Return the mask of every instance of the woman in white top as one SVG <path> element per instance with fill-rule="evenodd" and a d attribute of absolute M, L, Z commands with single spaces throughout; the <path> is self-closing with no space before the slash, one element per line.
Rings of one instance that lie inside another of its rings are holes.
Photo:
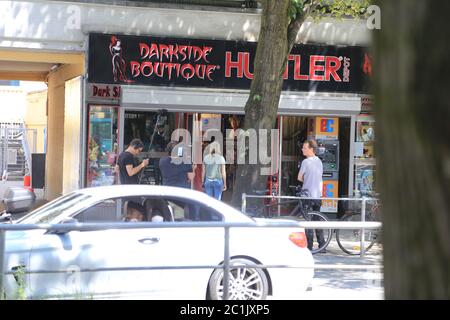
<path fill-rule="evenodd" d="M 226 182 L 226 177 L 225 160 L 220 151 L 220 146 L 217 142 L 213 142 L 206 147 L 202 170 L 202 180 L 204 185 L 205 191 L 208 195 L 213 197 L 221 201 L 222 192 L 227 189 Z"/>

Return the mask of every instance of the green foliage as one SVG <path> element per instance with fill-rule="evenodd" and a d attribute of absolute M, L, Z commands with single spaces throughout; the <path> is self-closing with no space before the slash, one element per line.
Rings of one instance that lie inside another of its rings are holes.
<path fill-rule="evenodd" d="M 357 18 L 367 13 L 367 9 L 371 2 L 371 0 L 291 0 L 289 11 L 289 16 L 291 20 L 295 19 L 299 13 L 303 13 L 304 8 L 306 4 L 316 4 L 317 6 L 313 12 L 311 12 L 311 16 L 316 19 L 322 16 L 326 15 L 330 15 L 334 17 L 339 19 L 346 16 L 351 17 Z"/>
<path fill-rule="evenodd" d="M 370 0 L 316 0 L 319 5 L 315 13 L 316 14 L 323 15 L 328 14 L 339 19 L 345 16 L 357 18 L 366 13 L 367 9 L 370 4 Z"/>
<path fill-rule="evenodd" d="M 303 12 L 304 4 L 305 4 L 305 0 L 291 0 L 290 6 L 289 9 L 289 16 L 291 20 L 294 20 L 296 18 L 297 14 Z"/>
<path fill-rule="evenodd" d="M 18 267 L 14 272 L 14 276 L 16 280 L 18 286 L 15 293 L 15 299 L 20 300 L 25 300 L 26 298 L 25 285 L 25 269 L 22 267 Z"/>

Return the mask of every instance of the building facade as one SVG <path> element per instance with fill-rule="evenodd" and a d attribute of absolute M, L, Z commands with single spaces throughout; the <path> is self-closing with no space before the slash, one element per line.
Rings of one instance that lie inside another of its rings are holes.
<path fill-rule="evenodd" d="M 4 17 L 0 37 L 0 75 L 2 79 L 40 80 L 48 82 L 48 120 L 46 170 L 46 197 L 50 199 L 81 187 L 115 183 L 115 176 L 112 169 L 115 157 L 133 137 L 140 137 L 146 143 L 145 154 L 155 160 L 142 178 L 143 183 L 158 183 L 157 160 L 174 129 L 185 129 L 191 133 L 213 129 L 224 133 L 240 126 L 253 70 L 251 65 L 258 36 L 260 21 L 260 9 L 248 7 L 233 8 L 196 6 L 129 3 L 117 1 L 115 6 L 98 3 L 47 1 L 3 1 L 0 5 Z M 280 133 L 280 154 L 275 169 L 276 193 L 287 194 L 296 174 L 300 153 L 297 142 L 310 135 L 318 139 L 325 145 L 327 195 L 332 196 L 352 194 L 355 186 L 355 148 L 361 147 L 355 139 L 363 95 L 367 93 L 365 78 L 368 60 L 365 48 L 369 45 L 370 36 L 363 20 L 341 20 L 324 19 L 317 23 L 308 20 L 300 31 L 297 42 L 307 45 L 296 45 L 289 59 L 284 90 L 280 101 L 277 127 Z M 233 181 L 233 165 L 229 163 L 230 182 Z M 336 210 L 331 204 L 323 210 Z"/>

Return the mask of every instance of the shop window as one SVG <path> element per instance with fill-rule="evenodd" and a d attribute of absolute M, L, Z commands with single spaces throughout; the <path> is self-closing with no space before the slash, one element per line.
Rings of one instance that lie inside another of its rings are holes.
<path fill-rule="evenodd" d="M 376 192 L 375 181 L 375 172 L 376 168 L 375 163 L 375 150 L 374 146 L 375 142 L 375 120 L 373 116 L 369 114 L 362 114 L 357 117 L 356 124 L 355 151 L 355 170 L 354 174 L 355 178 L 355 195 L 370 196 Z"/>
<path fill-rule="evenodd" d="M 185 126 L 183 119 L 185 114 L 170 112 L 162 109 L 157 111 L 126 111 L 124 115 L 124 137 L 123 150 L 125 150 L 133 139 L 140 139 L 144 145 L 143 151 L 137 157 L 137 161 L 136 165 L 146 158 L 150 159 L 149 165 L 139 174 L 139 184 L 145 184 L 158 185 L 162 184 L 162 180 L 161 173 L 159 169 L 159 162 L 160 158 L 166 156 L 166 146 L 171 141 L 174 130 L 179 129 L 183 129 Z"/>
<path fill-rule="evenodd" d="M 115 169 L 118 153 L 118 116 L 117 107 L 109 106 L 89 106 L 88 139 L 87 162 L 87 176 L 86 183 L 87 187 L 111 185 L 116 182 L 116 174 Z"/>

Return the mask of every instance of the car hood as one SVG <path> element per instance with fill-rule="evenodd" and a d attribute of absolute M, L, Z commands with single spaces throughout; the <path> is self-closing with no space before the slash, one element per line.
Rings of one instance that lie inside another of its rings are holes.
<path fill-rule="evenodd" d="M 32 236 L 28 233 L 30 232 L 22 231 L 9 231 L 6 233 L 6 237 L 5 237 L 7 241 L 10 240 L 27 239 L 31 237 Z"/>
<path fill-rule="evenodd" d="M 29 230 L 27 231 L 10 231 L 6 232 L 5 240 L 5 248 L 7 253 L 18 252 L 30 251 L 35 243 L 36 237 L 42 234 L 42 230 Z"/>
<path fill-rule="evenodd" d="M 11 243 L 17 243 L 26 244 L 30 246 L 34 243 L 35 238 L 43 234 L 43 230 L 27 230 L 25 231 L 10 231 L 6 232 L 5 241 L 6 239 L 6 244 Z"/>

